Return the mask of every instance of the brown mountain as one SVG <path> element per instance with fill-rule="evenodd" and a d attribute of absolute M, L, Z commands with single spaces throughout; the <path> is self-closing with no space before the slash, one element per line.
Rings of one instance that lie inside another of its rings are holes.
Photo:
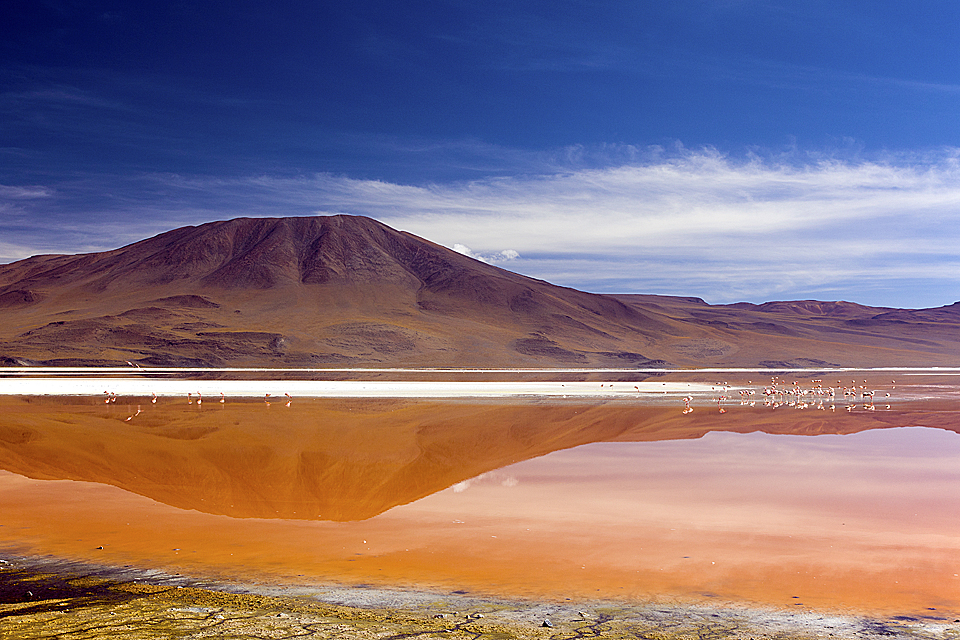
<path fill-rule="evenodd" d="M 0 266 L 0 356 L 5 363 L 122 364 L 127 360 L 144 364 L 310 366 L 476 366 L 497 367 L 682 366 L 955 365 L 960 354 L 960 304 L 934 309 L 910 310 L 868 307 L 851 303 L 807 301 L 708 305 L 700 299 L 644 295 L 598 295 L 561 287 L 505 271 L 361 216 L 239 219 L 181 228 L 112 251 L 77 255 L 43 255 Z"/>

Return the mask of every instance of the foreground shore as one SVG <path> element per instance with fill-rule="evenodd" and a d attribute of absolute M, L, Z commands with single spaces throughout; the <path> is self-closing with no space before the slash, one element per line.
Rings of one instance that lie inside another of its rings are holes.
<path fill-rule="evenodd" d="M 8 556 L 0 562 L 0 638 L 34 639 L 55 637 L 76 640 L 112 638 L 288 638 L 299 637 L 322 638 L 644 638 L 655 640 L 702 638 L 766 638 L 789 639 L 828 638 L 874 639 L 904 638 L 944 640 L 960 637 L 960 620 L 943 619 L 932 612 L 929 617 L 878 617 L 718 605 L 618 602 L 537 602 L 474 597 L 469 594 L 446 594 L 353 587 L 308 588 L 195 583 L 182 577 L 38 559 Z"/>

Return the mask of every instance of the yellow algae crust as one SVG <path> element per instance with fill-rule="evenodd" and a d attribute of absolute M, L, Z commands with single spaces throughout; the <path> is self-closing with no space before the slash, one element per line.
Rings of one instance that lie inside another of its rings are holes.
<path fill-rule="evenodd" d="M 7 563 L 0 566 L 0 638 L 26 640 L 54 637 L 69 640 L 120 638 L 378 638 L 564 639 L 571 638 L 644 638 L 650 640 L 717 638 L 800 640 L 819 638 L 904 638 L 948 640 L 960 638 L 960 620 L 877 619 L 727 608 L 618 603 L 552 604 L 452 598 L 438 594 L 434 600 L 420 598 L 414 606 L 342 606 L 299 595 L 284 596 L 231 592 L 218 589 L 118 580 L 101 576 L 39 571 L 31 567 Z"/>

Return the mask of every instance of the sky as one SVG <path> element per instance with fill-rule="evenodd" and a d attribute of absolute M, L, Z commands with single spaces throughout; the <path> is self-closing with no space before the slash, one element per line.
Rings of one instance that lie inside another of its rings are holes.
<path fill-rule="evenodd" d="M 350 1 L 6 0 L 0 6 L 0 264 L 42 253 L 76 253 L 112 249 L 177 227 L 244 216 L 364 215 L 512 271 L 591 292 L 698 296 L 711 303 L 804 299 L 845 300 L 878 306 L 925 309 L 960 301 L 960 4 L 953 0 L 671 0 Z"/>

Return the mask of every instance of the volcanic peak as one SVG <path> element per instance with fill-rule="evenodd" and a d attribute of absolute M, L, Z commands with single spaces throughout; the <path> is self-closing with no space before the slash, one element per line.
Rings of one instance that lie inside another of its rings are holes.
<path fill-rule="evenodd" d="M 847 365 L 956 364 L 953 354 L 960 354 L 960 315 L 957 304 L 929 310 L 901 310 L 813 300 L 711 305 L 698 298 L 643 295 L 599 295 L 574 290 L 506 271 L 362 216 L 339 215 L 283 218 L 241 218 L 176 229 L 111 251 L 87 254 L 38 256 L 0 267 L 1 355 L 11 361 L 183 363 L 222 365 L 280 363 L 292 365 L 515 366 L 753 366 L 772 362 L 784 367 L 816 362 Z"/>

